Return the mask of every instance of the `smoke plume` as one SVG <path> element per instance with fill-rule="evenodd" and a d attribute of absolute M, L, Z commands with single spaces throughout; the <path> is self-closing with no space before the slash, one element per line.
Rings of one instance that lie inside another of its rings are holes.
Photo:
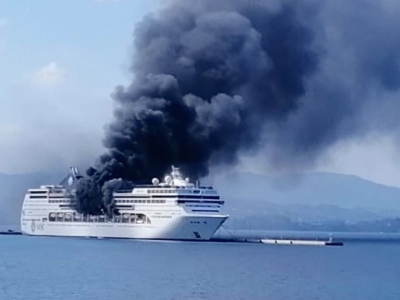
<path fill-rule="evenodd" d="M 366 133 L 372 130 L 394 130 L 399 123 L 370 116 L 379 108 L 383 116 L 400 107 L 395 96 L 400 86 L 400 33 L 397 29 L 400 22 L 393 10 L 400 11 L 400 5 L 390 1 L 356 0 L 352 1 L 338 0 L 325 1 L 297 0 L 277 1 L 213 0 L 191 1 L 178 0 L 170 2 L 158 12 L 143 19 L 135 28 L 133 61 L 131 68 L 133 75 L 132 83 L 126 87 L 118 86 L 112 95 L 115 102 L 114 120 L 106 127 L 104 145 L 108 150 L 98 161 L 95 169 L 90 170 L 88 178 L 78 183 L 77 198 L 82 212 L 111 211 L 112 191 L 119 187 L 114 178 L 138 182 L 165 175 L 172 164 L 180 165 L 193 179 L 208 175 L 210 165 L 235 165 L 241 153 L 262 149 L 265 160 L 270 160 L 277 167 L 284 165 L 309 165 L 337 141 Z"/>

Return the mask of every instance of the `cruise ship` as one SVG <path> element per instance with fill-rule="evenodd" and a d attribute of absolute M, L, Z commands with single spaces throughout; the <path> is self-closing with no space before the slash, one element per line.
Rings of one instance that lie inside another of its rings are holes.
<path fill-rule="evenodd" d="M 24 235 L 112 238 L 145 239 L 176 240 L 209 240 L 229 216 L 222 212 L 224 204 L 216 190 L 211 187 L 191 183 L 188 178 L 184 178 L 178 168 L 172 166 L 172 173 L 164 178 L 163 183 L 155 177 L 150 185 L 137 185 L 130 191 L 117 191 L 113 195 L 117 213 L 112 216 L 102 215 L 89 215 L 78 213 L 75 208 L 73 183 L 79 176 L 76 168 L 71 168 L 66 184 L 54 185 L 44 185 L 39 188 L 29 189 L 24 199 L 21 214 L 21 230 Z"/>

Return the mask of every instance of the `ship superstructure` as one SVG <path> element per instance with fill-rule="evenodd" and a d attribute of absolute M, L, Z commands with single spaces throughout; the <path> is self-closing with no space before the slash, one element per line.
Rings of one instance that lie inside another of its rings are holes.
<path fill-rule="evenodd" d="M 76 211 L 74 200 L 74 189 L 64 185 L 45 185 L 35 189 L 29 189 L 24 199 L 21 215 L 21 229 L 23 234 L 32 235 L 94 237 L 119 238 L 158 239 L 195 240 L 208 240 L 228 217 L 222 211 L 224 202 L 213 188 L 192 183 L 183 177 L 179 168 L 172 167 L 172 173 L 165 177 L 162 183 L 155 177 L 150 185 L 137 185 L 130 191 L 118 191 L 113 194 L 115 206 L 117 212 L 111 216 L 82 214 Z M 73 181 L 80 177 L 76 168 L 71 168 L 71 175 L 63 182 L 71 186 Z"/>

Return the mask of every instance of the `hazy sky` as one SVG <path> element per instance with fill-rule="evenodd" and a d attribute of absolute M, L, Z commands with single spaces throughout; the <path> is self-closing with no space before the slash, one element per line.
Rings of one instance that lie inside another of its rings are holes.
<path fill-rule="evenodd" d="M 128 70 L 130 61 L 133 28 L 135 23 L 159 5 L 156 0 L 73 0 L 65 1 L 43 0 L 0 0 L 0 172 L 9 173 L 17 173 L 41 171 L 61 171 L 71 165 L 86 166 L 92 163 L 102 151 L 103 126 L 111 120 L 112 112 L 112 101 L 109 95 L 117 85 L 129 82 L 131 76 Z M 390 136 L 376 136 L 372 135 L 360 140 L 350 140 L 334 146 L 319 163 L 315 170 L 352 174 L 381 183 L 400 186 L 400 163 L 395 143 Z M 253 159 L 243 159 L 246 169 L 263 173 L 268 167 Z"/>
<path fill-rule="evenodd" d="M 126 83 L 130 76 L 128 72 L 130 47 L 132 43 L 132 33 L 135 23 L 155 6 L 155 1 L 143 0 L 127 1 L 85 0 L 59 1 L 49 0 L 27 1 L 0 0 L 0 172 L 15 173 L 43 170 L 61 170 L 70 165 L 91 164 L 102 149 L 103 126 L 110 120 L 112 112 L 112 103 L 110 95 L 116 85 Z"/>

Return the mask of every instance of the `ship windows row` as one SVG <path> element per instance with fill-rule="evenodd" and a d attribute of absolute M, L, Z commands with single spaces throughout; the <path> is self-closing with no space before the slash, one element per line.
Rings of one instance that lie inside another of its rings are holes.
<path fill-rule="evenodd" d="M 76 213 L 49 213 L 49 222 L 79 222 L 102 223 L 110 222 L 115 223 L 123 223 L 146 224 L 151 224 L 151 221 L 146 215 L 138 213 L 128 213 L 117 215 L 110 217 L 103 215 L 95 216 L 91 215 L 87 215 Z"/>
<path fill-rule="evenodd" d="M 171 193 L 175 194 L 177 193 L 177 189 L 181 189 L 185 189 L 185 192 L 185 193 L 189 193 L 200 194 L 200 190 L 198 190 L 186 189 L 183 187 L 174 187 L 174 188 L 169 190 L 163 189 L 164 190 L 155 189 L 151 189 L 147 190 L 147 193 L 152 194 L 156 194 Z"/>
<path fill-rule="evenodd" d="M 71 199 L 60 199 L 58 200 L 49 200 L 49 203 L 71 203 Z"/>
<path fill-rule="evenodd" d="M 157 190 L 150 189 L 146 191 L 151 194 L 152 193 L 158 193 L 156 194 L 163 193 L 176 193 L 176 190 L 175 189 L 165 190 L 161 190 L 155 189 Z"/>
<path fill-rule="evenodd" d="M 30 194 L 29 199 L 46 199 L 46 200 L 50 198 L 60 198 L 64 197 L 62 195 L 58 196 L 49 196 L 49 197 L 46 195 L 31 195 Z M 60 200 L 60 199 L 58 200 L 49 200 L 49 203 L 70 202 L 70 199 L 66 199 Z"/>
<path fill-rule="evenodd" d="M 43 195 L 37 195 L 39 196 L 35 195 L 30 195 L 29 198 L 32 199 L 47 199 L 49 198 L 45 195 L 41 196 Z"/>
<path fill-rule="evenodd" d="M 115 200 L 116 203 L 148 203 L 159 204 L 166 203 L 166 200 Z M 49 203 L 70 203 L 72 202 L 71 199 L 59 199 L 55 200 L 49 200 Z M 46 199 L 48 198 L 43 198 Z"/>
<path fill-rule="evenodd" d="M 166 203 L 166 200 L 115 200 L 116 203 L 154 203 L 152 204 L 156 203 L 158 204 L 162 203 Z"/>
<path fill-rule="evenodd" d="M 29 194 L 46 194 L 51 193 L 53 194 L 64 193 L 64 190 L 46 189 L 42 189 L 44 190 L 31 190 L 30 189 Z"/>

